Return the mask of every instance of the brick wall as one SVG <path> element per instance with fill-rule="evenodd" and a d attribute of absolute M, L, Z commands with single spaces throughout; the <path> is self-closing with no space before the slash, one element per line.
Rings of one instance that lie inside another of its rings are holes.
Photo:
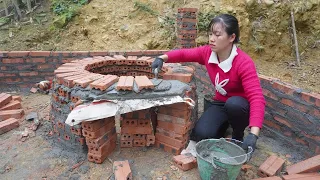
<path fill-rule="evenodd" d="M 123 52 L 109 51 L 94 52 L 84 51 L 60 51 L 62 52 L 54 51 L 12 51 L 8 52 L 0 51 L 0 88 L 29 88 L 34 84 L 40 81 L 45 80 L 49 80 L 53 78 L 53 71 L 62 64 L 70 61 L 76 59 L 95 56 L 119 55 L 132 56 L 156 56 L 162 54 L 167 51 L 149 50 L 147 51 L 121 51 Z"/>
<path fill-rule="evenodd" d="M 267 104 L 264 125 L 265 128 L 270 130 L 294 143 L 295 145 L 311 150 L 305 151 L 306 156 L 320 153 L 320 94 L 309 93 L 297 87 L 284 83 L 277 79 L 260 75 L 260 78 Z M 118 52 L 114 51 L 96 52 L 90 52 L 86 51 L 80 52 L 75 51 L 69 52 L 21 52 L 0 52 L 0 88 L 15 87 L 29 87 L 35 83 L 45 79 L 51 79 L 53 76 L 53 70 L 63 63 L 68 62 L 74 59 L 95 56 L 117 55 L 131 56 L 156 56 L 164 53 L 167 51 L 149 50 L 147 51 L 128 51 Z M 186 63 L 197 71 L 195 75 L 197 91 L 201 102 L 204 94 L 214 94 L 213 87 L 206 71 L 205 67 L 196 63 Z"/>

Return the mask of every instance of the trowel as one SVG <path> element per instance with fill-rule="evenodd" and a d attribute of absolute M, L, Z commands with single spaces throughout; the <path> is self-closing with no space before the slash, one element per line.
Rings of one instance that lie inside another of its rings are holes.
<path fill-rule="evenodd" d="M 154 86 L 158 86 L 162 81 L 162 79 L 158 79 L 158 68 L 155 68 L 154 73 L 155 77 L 152 81 L 154 85 Z"/>

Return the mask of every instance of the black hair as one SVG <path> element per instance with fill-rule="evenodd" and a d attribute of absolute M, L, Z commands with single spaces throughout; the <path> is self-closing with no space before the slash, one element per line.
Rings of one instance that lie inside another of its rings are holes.
<path fill-rule="evenodd" d="M 211 32 L 212 30 L 212 26 L 217 23 L 221 23 L 225 30 L 229 36 L 233 34 L 237 35 L 236 36 L 234 42 L 234 43 L 238 43 L 239 41 L 240 34 L 239 30 L 239 26 L 238 21 L 234 16 L 227 14 L 221 14 L 212 19 L 210 23 L 208 28 L 208 32 Z"/>

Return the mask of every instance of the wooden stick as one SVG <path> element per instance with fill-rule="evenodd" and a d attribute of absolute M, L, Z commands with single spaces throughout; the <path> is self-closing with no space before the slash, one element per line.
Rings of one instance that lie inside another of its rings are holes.
<path fill-rule="evenodd" d="M 300 56 L 298 46 L 298 44 L 296 30 L 294 16 L 294 14 L 292 10 L 291 12 L 292 27 L 293 33 L 293 35 L 295 47 L 296 56 L 297 64 L 300 68 L 301 63 L 300 65 Z"/>
<path fill-rule="evenodd" d="M 7 2 L 6 1 L 8 0 L 3 0 L 5 12 L 5 13 L 7 17 L 9 13 L 7 7 Z"/>

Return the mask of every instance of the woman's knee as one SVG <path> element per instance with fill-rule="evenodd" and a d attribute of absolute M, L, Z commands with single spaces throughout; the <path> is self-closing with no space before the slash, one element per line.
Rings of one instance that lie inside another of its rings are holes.
<path fill-rule="evenodd" d="M 228 99 L 225 104 L 225 109 L 226 107 L 227 112 L 238 113 L 248 113 L 249 109 L 249 105 L 248 101 L 244 98 L 239 96 L 233 96 Z"/>

